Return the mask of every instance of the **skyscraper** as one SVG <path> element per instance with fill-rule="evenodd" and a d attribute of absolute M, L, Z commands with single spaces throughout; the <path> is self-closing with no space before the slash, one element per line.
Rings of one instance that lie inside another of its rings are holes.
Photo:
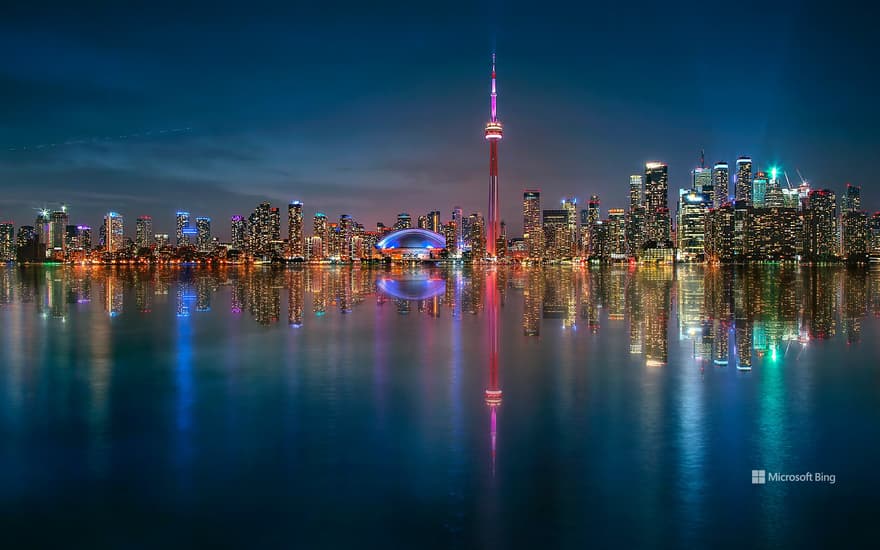
<path fill-rule="evenodd" d="M 570 244 L 570 256 L 577 256 L 579 227 L 577 215 L 577 200 L 574 198 L 566 198 L 562 200 L 562 207 L 568 214 L 568 225 L 567 229 L 568 235 L 568 240 Z"/>
<path fill-rule="evenodd" d="M 104 243 L 106 252 L 114 253 L 120 250 L 123 246 L 124 230 L 124 220 L 122 215 L 116 212 L 111 211 L 106 214 L 104 218 Z"/>
<path fill-rule="evenodd" d="M 452 220 L 455 226 L 455 230 L 456 252 L 460 254 L 460 253 L 464 247 L 465 241 L 463 231 L 463 226 L 464 222 L 463 217 L 463 209 L 459 206 L 454 206 L 452 214 Z"/>
<path fill-rule="evenodd" d="M 199 251 L 204 252 L 210 251 L 211 245 L 211 218 L 207 217 L 196 217 L 197 243 L 197 247 Z"/>
<path fill-rule="evenodd" d="M 290 256 L 296 258 L 305 258 L 303 235 L 303 210 L 301 201 L 292 201 L 288 207 L 288 236 Z"/>
<path fill-rule="evenodd" d="M 259 256 L 268 257 L 272 252 L 272 241 L 280 241 L 280 216 L 279 209 L 271 207 L 270 202 L 261 202 L 248 218 L 248 247 L 251 253 Z"/>
<path fill-rule="evenodd" d="M 714 187 L 713 174 L 711 170 L 705 167 L 697 167 L 692 172 L 692 188 L 698 193 L 704 193 L 714 197 Z"/>
<path fill-rule="evenodd" d="M 841 218 L 842 230 L 843 256 L 846 261 L 851 264 L 860 263 L 867 263 L 869 255 L 871 238 L 868 218 L 865 212 L 854 210 L 843 212 Z"/>
<path fill-rule="evenodd" d="M 66 252 L 66 227 L 69 222 L 69 217 L 66 210 L 66 206 L 62 206 L 61 210 L 57 210 L 50 213 L 49 218 L 49 224 L 47 248 L 47 255 L 53 256 L 59 259 L 63 259 Z"/>
<path fill-rule="evenodd" d="M 47 250 L 50 242 L 50 217 L 48 209 L 42 209 L 38 214 L 35 220 L 34 231 L 36 251 L 35 257 L 41 260 L 45 259 Z"/>
<path fill-rule="evenodd" d="M 441 222 L 441 218 L 440 211 L 431 211 L 428 215 L 428 229 L 434 232 L 438 233 L 442 233 Z"/>
<path fill-rule="evenodd" d="M 394 230 L 408 229 L 412 227 L 412 220 L 411 216 L 407 213 L 400 213 L 397 217 L 397 221 L 394 226 Z"/>
<path fill-rule="evenodd" d="M 709 211 L 706 217 L 705 240 L 704 246 L 706 258 L 710 263 L 726 263 L 734 260 L 735 226 L 735 215 L 734 204 L 729 202 Z"/>
<path fill-rule="evenodd" d="M 326 258 L 328 254 L 329 236 L 329 228 L 325 214 L 321 212 L 317 212 L 314 217 L 313 222 L 313 234 L 315 239 L 312 243 L 312 249 L 310 255 L 310 259 L 322 259 Z"/>
<path fill-rule="evenodd" d="M 626 258 L 627 251 L 626 246 L 626 215 L 624 210 L 620 208 L 612 208 L 608 210 L 608 217 L 606 221 L 603 225 L 607 225 L 607 236 L 608 242 L 607 253 L 611 260 L 622 260 Z"/>
<path fill-rule="evenodd" d="M 544 241 L 545 245 L 544 249 L 546 257 L 551 260 L 559 260 L 571 257 L 571 248 L 569 238 L 569 211 L 562 209 L 556 210 L 544 210 L 542 214 L 542 226 L 544 233 Z"/>
<path fill-rule="evenodd" d="M 33 226 L 24 225 L 19 227 L 16 242 L 16 258 L 20 261 L 27 261 L 42 260 L 45 256 L 45 252 L 41 257 L 39 256 L 38 237 L 35 227 Z"/>
<path fill-rule="evenodd" d="M 869 233 L 869 255 L 871 263 L 876 263 L 880 262 L 880 212 L 876 212 L 868 219 Z"/>
<path fill-rule="evenodd" d="M 246 242 L 246 235 L 245 222 L 243 216 L 239 215 L 231 216 L 231 245 L 234 250 L 244 250 Z"/>
<path fill-rule="evenodd" d="M 769 177 L 767 181 L 767 185 L 764 202 L 766 208 L 782 208 L 786 206 L 785 194 L 783 192 L 778 177 L 778 169 L 774 166 L 770 171 Z"/>
<path fill-rule="evenodd" d="M 468 240 L 470 244 L 471 256 L 474 260 L 482 258 L 486 255 L 486 243 L 485 222 L 481 213 L 472 213 L 468 219 Z"/>
<path fill-rule="evenodd" d="M 523 194 L 523 235 L 529 260 L 530 259 L 540 259 L 543 255 L 543 246 L 544 238 L 541 220 L 540 197 L 540 190 L 530 190 L 526 189 Z"/>
<path fill-rule="evenodd" d="M 68 254 L 74 250 L 79 249 L 78 241 L 77 236 L 77 225 L 67 225 L 65 229 L 65 241 Z"/>
<path fill-rule="evenodd" d="M 713 168 L 714 192 L 714 206 L 718 207 L 729 201 L 729 165 L 725 162 L 716 162 Z"/>
<path fill-rule="evenodd" d="M 280 209 L 277 207 L 271 207 L 269 210 L 269 236 L 270 242 L 274 241 L 276 242 L 281 241 L 281 222 Z"/>
<path fill-rule="evenodd" d="M 769 183 L 769 179 L 767 173 L 759 170 L 752 180 L 751 203 L 755 208 L 763 208 L 766 206 L 765 201 Z"/>
<path fill-rule="evenodd" d="M 668 200 L 668 168 L 665 163 L 657 162 L 648 162 L 645 168 L 645 218 L 646 240 L 654 242 L 656 247 L 665 247 L 669 241 L 670 235 Z"/>
<path fill-rule="evenodd" d="M 490 149 L 489 188 L 488 224 L 486 255 L 496 257 L 496 242 L 500 233 L 499 193 L 498 170 L 498 143 L 502 139 L 503 131 L 501 122 L 497 119 L 497 100 L 496 85 L 495 56 L 493 52 L 492 59 L 490 104 L 491 114 L 490 119 L 485 128 L 485 138 L 489 141 Z"/>
<path fill-rule="evenodd" d="M 707 193 L 701 193 L 694 190 L 688 190 L 680 189 L 679 194 L 677 236 L 678 244 L 677 259 L 685 261 L 703 260 L 705 252 L 705 235 L 706 215 L 711 205 L 711 201 Z"/>
<path fill-rule="evenodd" d="M 807 257 L 813 262 L 833 260 L 837 258 L 839 238 L 838 225 L 837 207 L 835 194 L 831 190 L 823 189 L 809 192 L 808 207 L 805 213 L 805 244 Z"/>
<path fill-rule="evenodd" d="M 0 262 L 7 262 L 15 260 L 16 252 L 14 226 L 12 222 L 4 222 L 0 224 Z"/>
<path fill-rule="evenodd" d="M 584 238 L 582 244 L 585 256 L 589 256 L 598 254 L 598 238 L 596 233 L 600 228 L 601 215 L 600 208 L 600 198 L 595 194 L 590 197 L 586 213 L 586 219 L 582 221 Z"/>
<path fill-rule="evenodd" d="M 860 195 L 861 187 L 852 185 L 847 183 L 845 192 L 842 203 L 842 213 L 861 211 L 861 200 Z"/>
<path fill-rule="evenodd" d="M 340 215 L 338 226 L 339 230 L 340 242 L 339 253 L 342 258 L 346 259 L 350 259 L 354 256 L 353 254 L 354 250 L 352 245 L 352 241 L 354 232 L 354 223 L 352 217 L 347 214 Z"/>
<path fill-rule="evenodd" d="M 629 183 L 630 212 L 638 208 L 642 205 L 643 183 L 643 175 L 635 174 L 630 176 Z"/>
<path fill-rule="evenodd" d="M 750 157 L 741 156 L 737 159 L 736 164 L 737 169 L 736 180 L 736 185 L 735 200 L 750 203 L 752 199 L 752 161 Z"/>
<path fill-rule="evenodd" d="M 81 250 L 86 251 L 90 251 L 92 247 L 92 240 L 91 227 L 84 225 L 76 225 L 76 235 L 77 247 Z"/>
<path fill-rule="evenodd" d="M 135 241 L 136 245 L 139 249 L 143 248 L 147 248 L 152 244 L 153 234 L 153 230 L 152 217 L 144 215 L 138 217 L 136 220 L 136 234 Z"/>
<path fill-rule="evenodd" d="M 184 234 L 184 229 L 189 228 L 190 213 L 183 211 L 178 211 L 176 215 L 176 243 L 178 246 L 186 244 L 193 244 L 188 242 L 187 243 L 187 238 Z"/>

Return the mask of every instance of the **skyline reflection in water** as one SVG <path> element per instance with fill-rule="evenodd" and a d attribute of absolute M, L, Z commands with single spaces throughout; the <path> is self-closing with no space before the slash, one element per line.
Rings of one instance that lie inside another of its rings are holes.
<path fill-rule="evenodd" d="M 728 268 L 679 267 L 527 268 L 303 268 L 282 269 L 140 269 L 8 267 L 0 271 L 0 316 L 2 323 L 0 432 L 7 443 L 0 474 L 0 509 L 10 522 L 27 520 L 31 511 L 72 505 L 82 513 L 107 514 L 116 507 L 157 510 L 161 527 L 181 515 L 198 525 L 205 514 L 226 517 L 210 499 L 220 493 L 298 513 L 293 522 L 308 542 L 346 542 L 345 534 L 326 535 L 333 516 L 366 531 L 395 520 L 409 522 L 413 533 L 433 532 L 441 546 L 479 540 L 491 547 L 527 542 L 582 543 L 591 536 L 638 545 L 673 535 L 679 544 L 702 544 L 740 532 L 706 509 L 734 509 L 757 529 L 743 543 L 796 540 L 798 520 L 841 500 L 866 502 L 879 477 L 860 462 L 880 458 L 872 427 L 878 422 L 876 317 L 880 317 L 880 271 L 796 267 Z M 835 470 L 842 482 L 833 488 L 769 487 L 760 495 L 739 478 L 756 466 L 794 471 Z M 598 506 L 617 510 L 618 520 L 591 514 Z M 263 520 L 245 513 L 240 520 L 252 526 Z M 375 540 L 396 542 L 387 531 Z M 119 528 L 140 524 L 128 517 Z M 670 535 L 667 522 L 681 527 Z"/>

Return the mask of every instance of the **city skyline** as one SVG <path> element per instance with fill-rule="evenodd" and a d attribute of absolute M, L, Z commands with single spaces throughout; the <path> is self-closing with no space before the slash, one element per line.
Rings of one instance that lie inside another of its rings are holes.
<path fill-rule="evenodd" d="M 210 213 L 200 211 L 198 216 L 190 216 L 190 212 L 171 207 L 164 208 L 162 213 L 148 212 L 130 213 L 126 208 L 119 206 L 98 214 L 98 220 L 84 219 L 82 215 L 74 214 L 70 221 L 72 225 L 83 225 L 96 228 L 108 213 L 118 213 L 132 221 L 147 218 L 151 220 L 151 228 L 156 230 L 149 235 L 159 234 L 170 235 L 173 243 L 176 235 L 179 241 L 181 228 L 180 221 L 182 213 L 192 218 L 184 224 L 195 222 L 197 218 L 216 219 L 218 223 L 212 227 L 211 235 L 220 238 L 222 242 L 234 242 L 232 226 L 236 219 L 245 216 L 252 205 L 248 205 L 227 218 L 217 218 Z M 322 215 L 334 219 L 349 215 L 366 228 L 375 228 L 378 223 L 390 227 L 401 214 L 409 214 L 415 217 L 439 212 L 441 221 L 453 220 L 459 207 L 458 203 L 443 210 L 435 210 L 435 205 L 422 205 L 405 209 L 381 219 L 371 220 L 364 219 L 358 212 L 357 207 L 332 212 L 318 205 L 311 205 L 297 198 L 286 201 L 270 202 L 267 197 L 254 204 L 269 202 L 285 209 L 296 204 L 300 216 L 307 220 L 316 215 Z M 835 193 L 842 207 L 849 189 L 860 189 L 860 209 L 869 214 L 880 211 L 880 203 L 873 207 L 869 202 L 862 208 L 866 189 L 859 184 L 844 183 L 839 188 L 834 186 L 816 187 L 813 182 L 799 179 L 801 175 L 797 172 L 793 175 L 778 167 L 780 185 L 786 185 L 783 178 L 788 177 L 794 190 L 803 182 L 809 183 L 811 189 L 828 189 Z M 668 164 L 660 161 L 647 161 L 642 167 L 627 174 L 618 197 L 604 197 L 604 210 L 630 208 L 633 179 L 650 166 L 662 166 L 668 174 Z M 511 201 L 518 207 L 522 207 L 521 197 L 524 192 L 535 191 L 541 193 L 544 206 L 563 204 L 572 200 L 583 206 L 588 204 L 587 197 L 600 197 L 597 193 L 587 192 L 580 196 L 570 193 L 559 198 L 547 197 L 540 186 L 528 188 L 506 189 Z M 0 210 L 0 223 L 13 223 L 17 228 L 23 225 L 33 225 L 33 220 L 41 215 L 64 210 L 69 216 L 72 209 L 71 203 L 65 201 L 49 202 L 44 201 L 39 208 L 34 208 L 29 217 L 18 219 L 6 216 Z M 522 237 L 525 229 L 522 223 L 522 209 L 511 219 L 501 219 L 506 225 L 508 239 Z M 678 189 L 687 189 L 695 182 L 691 181 L 675 188 L 666 183 L 666 201 L 671 215 L 677 213 L 676 196 Z M 736 196 L 733 186 L 738 178 L 731 174 L 729 201 L 733 202 Z M 485 214 L 488 208 L 476 208 L 472 210 L 464 208 L 463 212 Z M 127 230 L 134 240 L 136 227 L 133 223 Z M 713 204 L 716 209 L 726 201 L 719 199 Z M 733 163 L 718 161 L 711 164 L 725 166 Z M 287 237 L 291 226 L 288 221 L 283 238 Z M 695 166 L 688 171 L 689 178 L 693 178 Z M 761 170 L 775 170 L 776 166 L 766 166 Z M 519 228 L 510 232 L 511 226 Z M 356 204 L 357 200 L 352 199 L 352 204 Z M 85 207 L 86 212 L 92 208 Z M 152 223 L 155 218 L 157 224 Z"/>
<path fill-rule="evenodd" d="M 351 41 L 374 36 L 367 28 L 327 48 L 306 47 L 292 61 L 272 52 L 308 45 L 281 33 L 283 25 L 300 26 L 282 13 L 276 23 L 259 17 L 229 35 L 229 45 L 218 43 L 217 31 L 227 25 L 231 14 L 209 14 L 198 30 L 171 28 L 165 44 L 155 44 L 148 36 L 161 22 L 145 16 L 141 33 L 131 33 L 124 9 L 106 14 L 96 29 L 86 14 L 58 12 L 70 24 L 47 45 L 25 32 L 35 19 L 20 11 L 7 21 L 3 41 L 23 56 L 4 61 L 4 98 L 13 115 L 0 131 L 0 181 L 4 181 L 0 219 L 31 220 L 35 209 L 63 200 L 92 224 L 109 210 L 120 210 L 131 219 L 144 213 L 156 217 L 157 230 L 169 232 L 162 210 L 185 209 L 220 220 L 242 213 L 237 204 L 284 204 L 295 198 L 329 213 L 350 213 L 371 224 L 424 204 L 424 211 L 462 206 L 465 211 L 485 211 L 485 157 L 479 123 L 486 120 L 486 52 L 499 51 L 504 84 L 505 152 L 501 160 L 501 216 L 512 235 L 521 232 L 518 193 L 524 188 L 541 188 L 546 198 L 603 196 L 611 207 L 626 207 L 616 199 L 645 160 L 661 160 L 670 166 L 670 189 L 684 188 L 703 148 L 708 166 L 748 154 L 764 167 L 779 165 L 799 170 L 817 187 L 841 190 L 847 182 L 863 186 L 866 205 L 880 202 L 869 182 L 877 138 L 870 131 L 878 111 L 864 94 L 872 77 L 861 70 L 868 34 L 860 22 L 847 21 L 846 40 L 828 44 L 833 30 L 843 24 L 834 14 L 811 18 L 812 5 L 793 13 L 771 6 L 760 21 L 741 29 L 721 6 L 664 17 L 670 33 L 716 21 L 728 33 L 736 30 L 745 40 L 705 45 L 706 51 L 679 59 L 661 57 L 679 45 L 675 37 L 652 53 L 627 42 L 620 22 L 606 31 L 565 34 L 551 42 L 542 21 L 528 20 L 513 7 L 492 12 L 486 33 L 487 16 L 467 9 L 460 18 L 440 17 L 407 52 L 395 48 L 413 38 L 394 23 L 423 20 L 427 14 L 392 12 L 382 40 L 350 54 Z M 205 62 L 201 83 L 181 71 L 187 64 L 173 60 L 172 45 L 191 53 L 187 60 Z M 642 67 L 657 61 L 653 84 L 637 84 Z M 603 8 L 595 15 L 597 24 L 619 21 L 615 8 Z M 303 20 L 321 32 L 328 27 L 317 14 L 303 14 Z M 627 31 L 645 29 L 648 21 L 626 17 Z M 805 88 L 797 77 L 807 68 L 816 78 Z M 845 74 L 850 85 L 841 90 L 834 77 Z M 725 76 L 721 87 L 710 85 L 720 69 Z M 131 37 L 123 48 L 114 39 L 121 32 Z M 358 196 L 359 213 L 344 202 Z M 253 78 L 230 78 L 236 68 Z M 735 78 L 742 63 L 748 77 Z M 261 61 L 244 67 L 242 58 Z M 808 44 L 797 38 L 809 31 Z"/>

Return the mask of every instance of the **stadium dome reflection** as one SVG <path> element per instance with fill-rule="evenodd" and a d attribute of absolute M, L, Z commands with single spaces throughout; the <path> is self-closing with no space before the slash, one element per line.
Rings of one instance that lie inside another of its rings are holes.
<path fill-rule="evenodd" d="M 446 288 L 446 281 L 442 278 L 425 275 L 423 276 L 414 275 L 401 277 L 389 276 L 381 276 L 377 281 L 377 286 L 382 293 L 394 298 L 408 300 L 423 300 L 431 298 L 444 293 Z"/>

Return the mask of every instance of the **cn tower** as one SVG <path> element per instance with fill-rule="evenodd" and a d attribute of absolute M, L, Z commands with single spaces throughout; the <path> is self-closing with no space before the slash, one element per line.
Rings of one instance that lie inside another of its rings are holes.
<path fill-rule="evenodd" d="M 487 229 L 487 240 L 486 253 L 491 258 L 496 258 L 496 242 L 500 234 L 498 172 L 498 143 L 502 138 L 503 132 L 501 123 L 497 117 L 497 99 L 496 84 L 495 55 L 493 52 L 492 59 L 490 103 L 491 107 L 491 116 L 485 127 L 485 138 L 489 141 L 490 149 L 489 184 L 489 199 Z"/>

